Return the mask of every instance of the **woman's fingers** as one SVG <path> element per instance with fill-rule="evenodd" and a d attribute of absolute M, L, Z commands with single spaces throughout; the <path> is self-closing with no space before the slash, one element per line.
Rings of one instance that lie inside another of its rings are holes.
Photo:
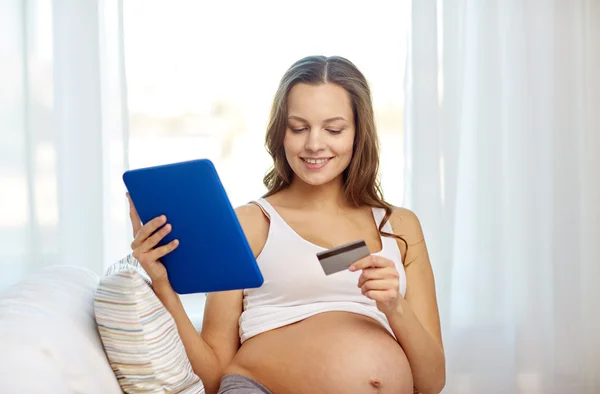
<path fill-rule="evenodd" d="M 372 290 L 387 290 L 394 289 L 398 287 L 397 281 L 390 279 L 381 279 L 377 280 L 370 280 L 366 282 L 361 286 L 360 286 L 363 293 Z"/>
<path fill-rule="evenodd" d="M 180 242 L 176 239 L 169 243 L 160 247 L 156 248 L 151 251 L 147 253 L 148 255 L 149 260 L 154 261 L 161 259 L 163 257 L 178 247 L 179 243 Z"/>
<path fill-rule="evenodd" d="M 140 248 L 143 253 L 147 252 L 155 247 L 164 237 L 170 233 L 172 228 L 171 224 L 165 224 L 161 229 L 157 231 L 151 236 L 144 241 Z"/>
<path fill-rule="evenodd" d="M 359 279 L 358 283 L 358 287 L 362 287 L 364 283 L 370 280 L 385 279 L 389 278 L 394 279 L 399 279 L 399 273 L 395 267 L 388 267 L 386 268 L 368 268 L 364 269 Z"/>
<path fill-rule="evenodd" d="M 155 231 L 166 223 L 166 217 L 163 215 L 155 218 L 150 221 L 143 226 L 139 231 L 135 237 L 134 241 L 132 244 L 132 248 L 135 249 L 143 244 Z"/>
<path fill-rule="evenodd" d="M 386 268 L 384 267 L 394 266 L 394 264 L 391 260 L 375 255 L 370 255 L 352 264 L 349 268 L 351 272 L 361 270 L 368 268 Z"/>
<path fill-rule="evenodd" d="M 127 197 L 129 201 L 130 211 L 130 218 L 132 225 L 134 240 L 131 245 L 132 250 L 145 245 L 148 240 L 152 238 L 151 245 L 144 248 L 141 252 L 145 252 L 155 246 L 170 230 L 170 225 L 167 231 L 163 229 L 155 234 L 156 230 L 166 223 L 166 218 L 164 215 L 154 218 L 143 226 L 132 200 L 128 192 Z"/>

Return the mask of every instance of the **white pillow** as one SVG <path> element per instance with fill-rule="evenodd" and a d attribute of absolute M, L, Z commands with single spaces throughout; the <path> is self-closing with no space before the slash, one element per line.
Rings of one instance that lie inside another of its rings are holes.
<path fill-rule="evenodd" d="M 159 300 L 147 282 L 133 267 L 122 266 L 117 267 L 122 271 L 112 269 L 113 274 L 101 279 L 95 298 L 95 313 L 99 332 L 111 365 L 123 391 L 127 393 L 182 393 L 189 394 L 204 393 L 203 385 L 199 378 L 193 371 L 180 338 L 173 318 Z"/>
<path fill-rule="evenodd" d="M 110 394 L 122 393 L 108 361 L 97 331 L 93 312 L 95 291 L 99 280 L 97 275 L 83 268 L 60 266 L 53 266 L 47 268 L 0 294 L 0 391 L 8 393 L 46 393 L 69 394 L 73 393 Z"/>

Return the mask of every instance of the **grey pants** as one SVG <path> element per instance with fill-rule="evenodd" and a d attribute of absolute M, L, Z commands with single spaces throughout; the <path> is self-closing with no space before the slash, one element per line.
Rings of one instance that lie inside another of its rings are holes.
<path fill-rule="evenodd" d="M 273 394 L 268 389 L 258 382 L 248 377 L 237 374 L 231 374 L 222 376 L 220 388 L 217 394 Z"/>

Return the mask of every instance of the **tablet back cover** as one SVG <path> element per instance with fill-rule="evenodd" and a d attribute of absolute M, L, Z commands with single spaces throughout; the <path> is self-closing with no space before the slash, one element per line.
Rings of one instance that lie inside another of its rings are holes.
<path fill-rule="evenodd" d="M 179 239 L 179 247 L 161 259 L 168 272 L 169 279 L 175 291 L 180 294 L 200 293 L 260 287 L 264 281 L 256 261 L 214 166 L 210 160 L 203 159 L 132 170 L 124 172 L 123 179 L 143 224 L 162 214 L 167 216 L 167 222 L 172 224 L 172 230 L 159 245 L 163 245 L 175 239 Z"/>

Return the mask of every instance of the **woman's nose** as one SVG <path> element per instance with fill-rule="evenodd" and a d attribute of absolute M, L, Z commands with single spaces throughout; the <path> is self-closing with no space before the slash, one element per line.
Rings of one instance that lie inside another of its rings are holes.
<path fill-rule="evenodd" d="M 315 130 L 314 129 L 306 133 L 305 149 L 312 152 L 317 152 L 324 149 L 325 144 L 323 140 L 323 133 L 319 130 Z"/>

